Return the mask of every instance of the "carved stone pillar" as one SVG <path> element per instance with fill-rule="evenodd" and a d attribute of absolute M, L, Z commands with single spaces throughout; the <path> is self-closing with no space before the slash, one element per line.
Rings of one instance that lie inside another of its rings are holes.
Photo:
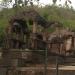
<path fill-rule="evenodd" d="M 33 27 L 32 32 L 35 33 L 37 32 L 37 27 L 36 22 L 33 22 Z"/>

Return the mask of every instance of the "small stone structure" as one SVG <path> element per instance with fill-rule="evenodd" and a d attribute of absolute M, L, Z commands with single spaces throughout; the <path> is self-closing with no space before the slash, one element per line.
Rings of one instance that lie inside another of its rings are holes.
<path fill-rule="evenodd" d="M 53 64 L 53 67 L 55 63 L 55 59 L 57 55 L 60 56 L 65 56 L 72 55 L 70 54 L 74 51 L 75 43 L 74 32 L 70 31 L 66 29 L 63 29 L 60 25 L 62 24 L 60 23 L 55 21 L 53 22 L 49 22 L 47 21 L 42 17 L 34 10 L 32 9 L 33 10 L 28 10 L 21 12 L 19 12 L 13 16 L 11 18 L 9 22 L 9 26 L 6 29 L 6 36 L 4 42 L 4 49 L 3 47 L 1 57 L 0 62 L 1 60 L 0 65 L 0 66 L 4 68 L 1 68 L 2 71 L 0 73 L 2 75 L 30 75 L 28 74 L 35 75 L 44 75 L 46 69 L 43 68 L 47 66 L 43 65 L 46 64 L 44 60 L 45 60 L 45 51 L 47 50 L 48 54 L 47 52 L 48 57 L 47 58 L 49 59 L 48 66 L 52 66 Z M 47 69 L 47 74 L 50 75 L 55 75 L 56 72 L 49 67 L 48 71 Z M 49 27 L 55 27 L 55 31 L 52 33 L 47 33 L 47 28 Z M 41 68 L 37 68 L 38 65 Z M 52 58 L 51 56 L 52 54 Z"/>

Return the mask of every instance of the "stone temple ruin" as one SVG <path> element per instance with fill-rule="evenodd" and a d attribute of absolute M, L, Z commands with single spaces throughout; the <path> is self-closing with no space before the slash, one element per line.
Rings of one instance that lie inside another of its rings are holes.
<path fill-rule="evenodd" d="M 6 29 L 4 44 L 4 46 L 1 50 L 1 55 L 2 53 L 0 60 L 1 61 L 0 64 L 1 69 L 0 74 L 3 75 L 35 75 L 56 75 L 58 73 L 58 69 L 54 70 L 51 69 L 50 66 L 55 66 L 56 62 L 56 57 L 59 57 L 60 63 L 60 64 L 64 64 L 64 60 L 66 62 L 64 58 L 67 57 L 74 56 L 75 51 L 75 33 L 68 29 L 63 29 L 65 28 L 61 27 L 61 23 L 57 22 L 58 21 L 50 22 L 46 21 L 44 18 L 39 15 L 36 11 L 32 9 L 33 10 L 28 10 L 21 12 L 18 13 L 11 17 L 10 22 L 9 20 L 9 25 Z M 48 27 L 55 27 L 55 31 L 51 33 L 48 33 L 47 30 Z M 65 75 L 66 72 L 62 72 L 62 73 L 60 71 L 60 75 L 64 74 Z M 47 70 L 47 65 L 50 68 L 48 69 Z M 39 69 L 38 67 L 39 65 Z"/>

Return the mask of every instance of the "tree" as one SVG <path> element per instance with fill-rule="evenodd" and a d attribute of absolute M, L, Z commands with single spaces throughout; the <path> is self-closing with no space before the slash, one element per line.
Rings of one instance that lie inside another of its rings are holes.
<path fill-rule="evenodd" d="M 54 5 L 56 4 L 57 0 L 52 0 Z"/>
<path fill-rule="evenodd" d="M 69 8 L 69 4 L 73 3 L 69 0 L 65 0 L 65 5 L 68 9 Z"/>
<path fill-rule="evenodd" d="M 1 3 L 1 4 L 4 8 L 8 8 L 10 3 L 13 1 L 11 0 L 2 0 Z"/>
<path fill-rule="evenodd" d="M 32 7 L 33 5 L 33 0 L 24 0 L 23 2 L 24 6 L 27 6 L 29 3 Z"/>
<path fill-rule="evenodd" d="M 63 0 L 65 1 L 65 5 L 67 8 L 69 2 L 70 5 L 72 3 L 71 0 Z M 52 0 L 54 5 L 56 4 L 57 0 Z M 60 1 L 62 0 L 58 0 Z"/>
<path fill-rule="evenodd" d="M 14 2 L 13 7 L 17 7 L 18 6 L 23 5 L 24 1 L 23 3 L 23 0 L 15 0 L 15 4 Z"/>
<path fill-rule="evenodd" d="M 18 0 L 18 4 L 21 5 L 19 4 L 23 4 L 23 0 Z"/>

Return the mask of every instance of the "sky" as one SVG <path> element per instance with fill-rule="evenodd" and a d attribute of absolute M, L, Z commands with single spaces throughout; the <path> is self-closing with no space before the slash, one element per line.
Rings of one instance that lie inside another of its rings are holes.
<path fill-rule="evenodd" d="M 52 0 L 40 0 L 40 4 L 45 5 L 50 4 L 48 5 L 52 4 Z M 75 0 L 71 0 L 72 4 L 69 4 L 69 6 L 73 6 L 74 10 L 75 8 Z M 61 2 L 58 1 L 60 0 L 57 0 L 57 5 L 62 4 L 63 5 L 65 0 L 61 0 Z M 3 0 L 0 0 L 1 1 Z M 36 0 L 34 0 L 34 1 L 35 1 Z"/>

